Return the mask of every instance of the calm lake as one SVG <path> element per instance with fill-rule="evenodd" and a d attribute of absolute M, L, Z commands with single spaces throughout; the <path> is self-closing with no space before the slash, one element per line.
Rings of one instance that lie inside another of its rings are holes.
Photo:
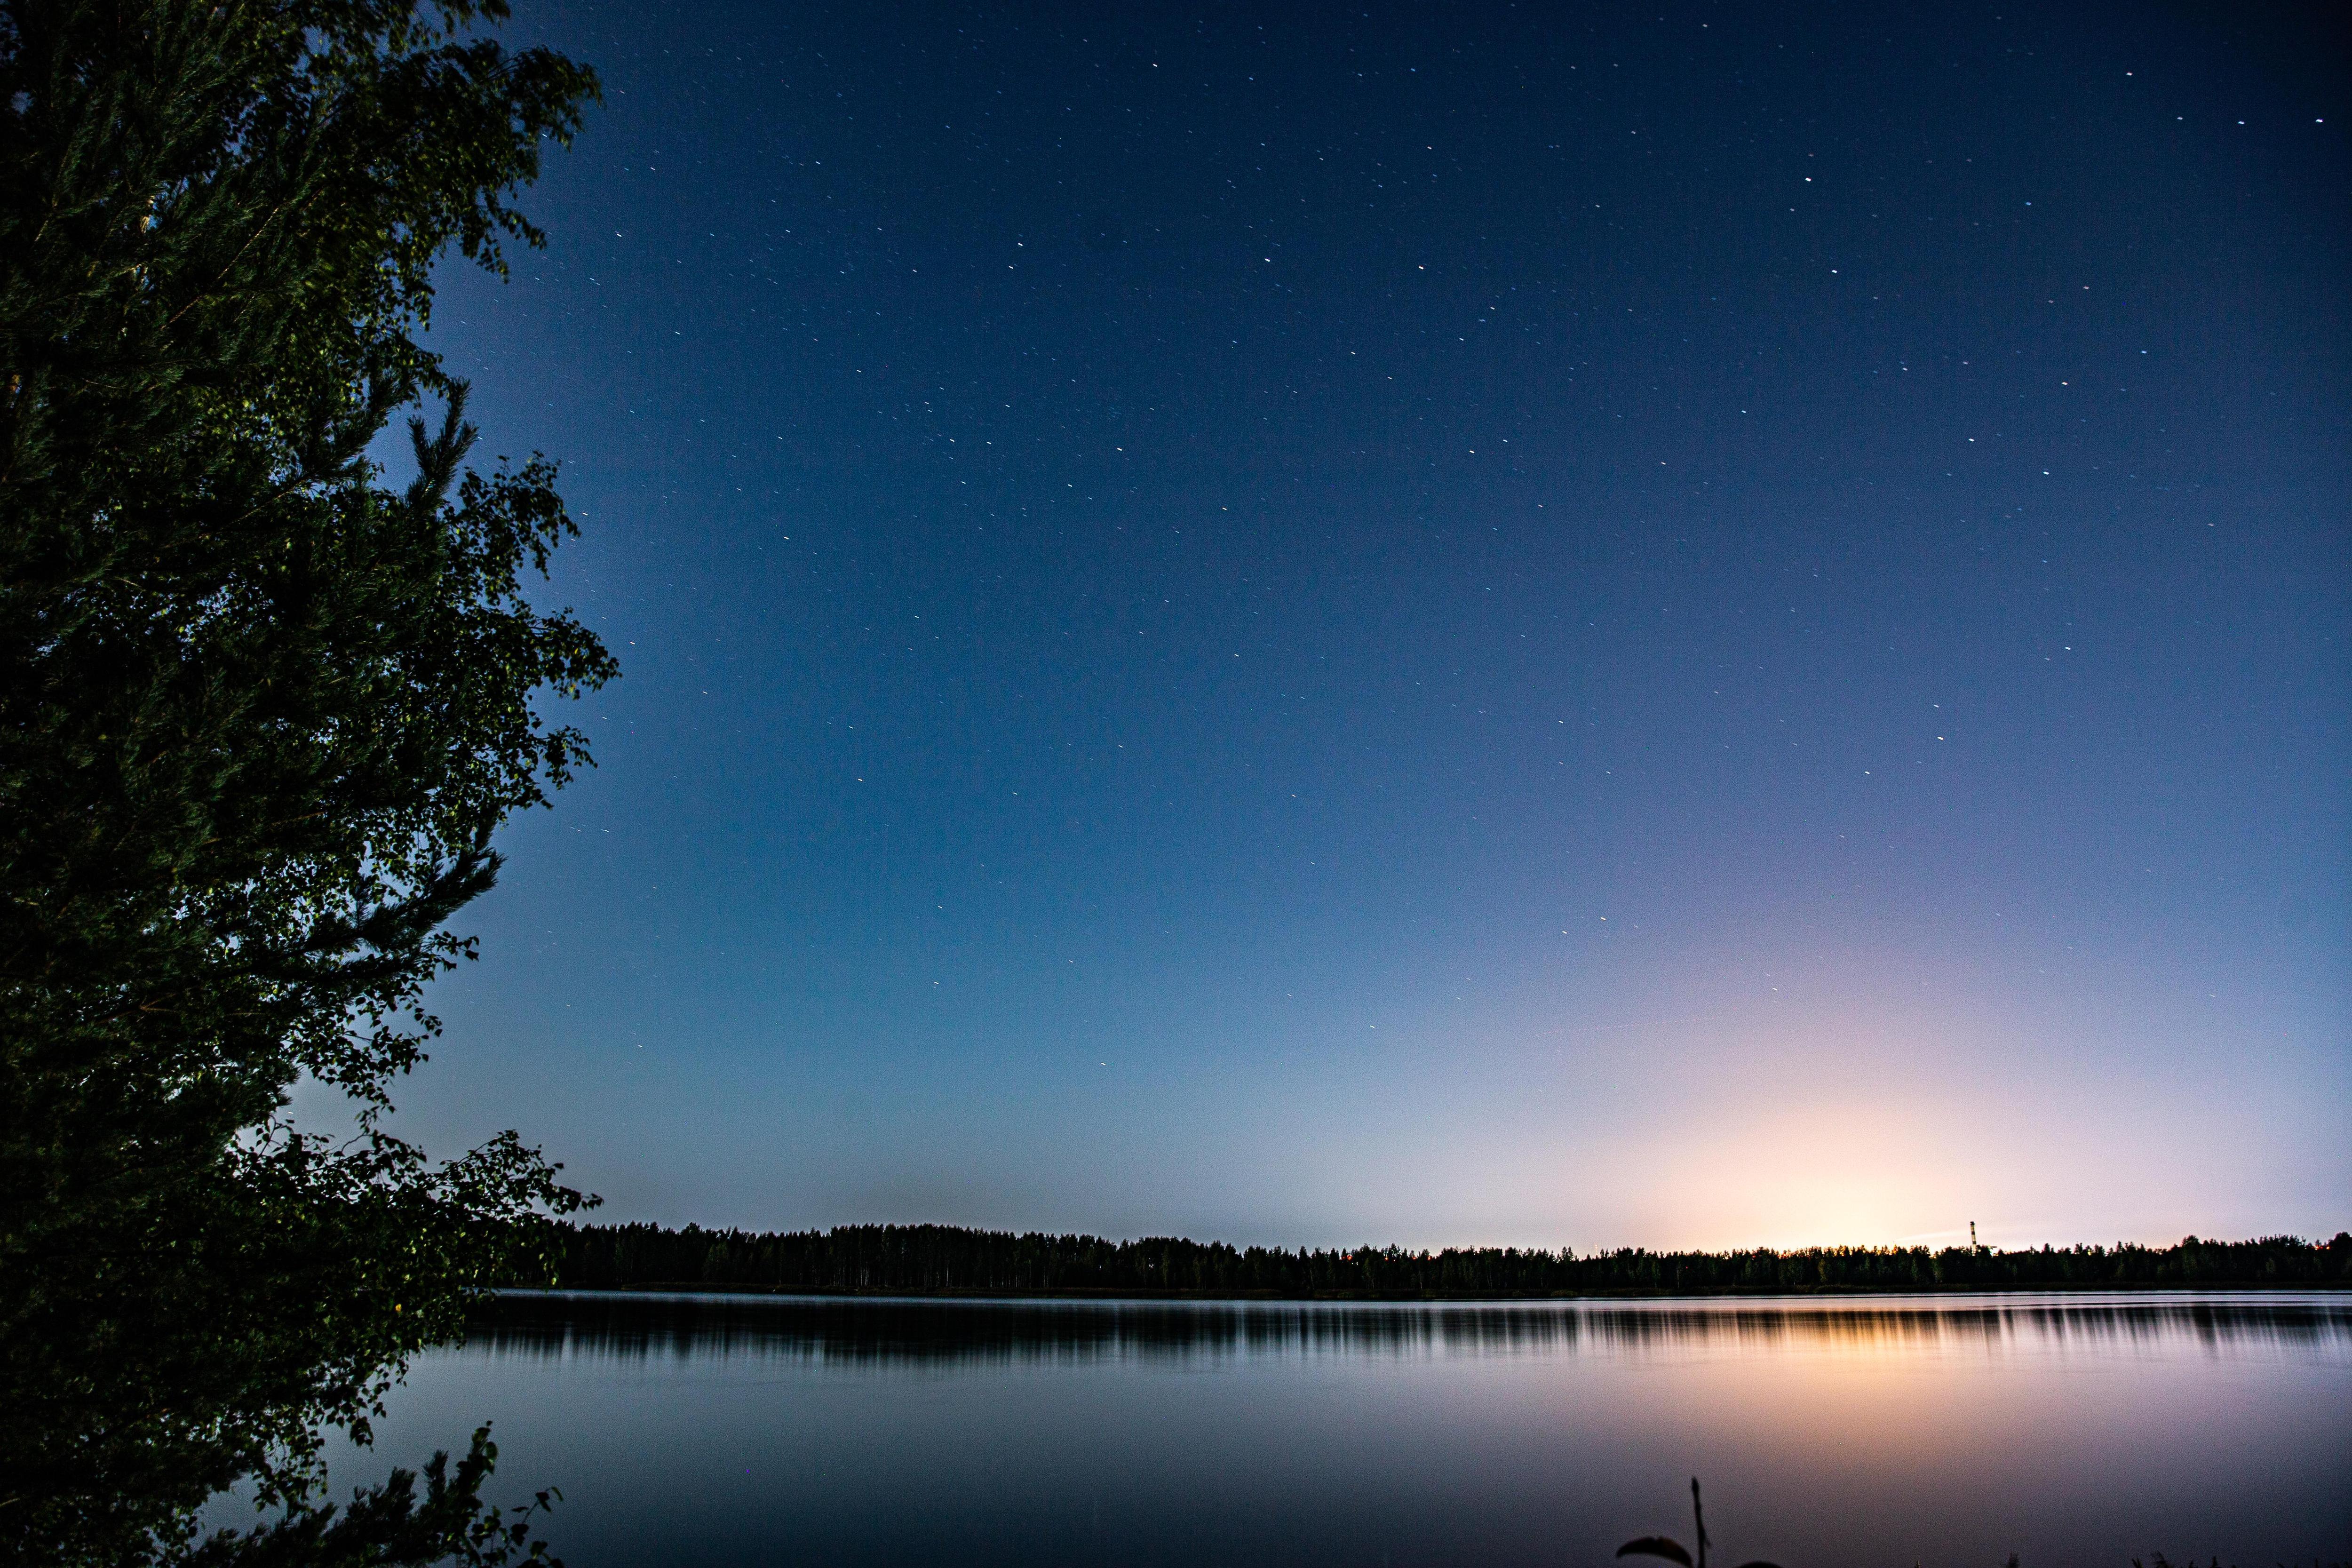
<path fill-rule="evenodd" d="M 408 1462 L 494 1419 L 502 1492 L 563 1489 L 548 1536 L 570 1564 L 991 1563 L 1602 1564 L 1627 1537 L 1656 1531 L 1690 1541 L 1689 1478 L 1700 1477 L 1718 1564 L 1765 1557 L 1791 1568 L 1900 1564 L 2122 1565 L 2155 1552 L 2248 1564 L 2352 1559 L 2352 1297 L 2325 1294 L 2015 1296 L 1411 1305 L 829 1300 L 572 1294 L 503 1298 L 467 1343 L 416 1363 L 363 1470 Z"/>

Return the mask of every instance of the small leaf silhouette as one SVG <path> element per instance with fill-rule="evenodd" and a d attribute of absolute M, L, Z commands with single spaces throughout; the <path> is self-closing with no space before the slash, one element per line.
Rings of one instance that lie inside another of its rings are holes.
<path fill-rule="evenodd" d="M 1629 1542 L 1619 1548 L 1615 1555 L 1621 1558 L 1630 1555 L 1643 1555 L 1658 1557 L 1692 1568 L 1693 1560 L 1685 1549 L 1671 1539 L 1654 1536 L 1639 1538 Z"/>

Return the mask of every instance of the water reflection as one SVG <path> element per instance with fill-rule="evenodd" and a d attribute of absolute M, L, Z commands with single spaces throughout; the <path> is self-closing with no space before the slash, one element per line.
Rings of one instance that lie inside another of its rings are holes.
<path fill-rule="evenodd" d="M 2282 1353 L 2352 1360 L 2352 1302 L 2340 1296 L 1875 1298 L 1865 1303 L 1771 1300 L 1430 1304 L 1109 1300 L 994 1300 L 514 1292 L 484 1304 L 467 1348 L 528 1358 L 697 1359 L 749 1356 L 851 1366 L 931 1366 L 1306 1357 L 1411 1358 L 1713 1352 L 1916 1356 L 1967 1352 Z"/>
<path fill-rule="evenodd" d="M 1759 1556 L 1804 1568 L 1992 1568 L 2014 1551 L 2030 1568 L 2147 1561 L 2342 1561 L 2352 1530 L 2342 1458 L 2352 1450 L 2352 1295 L 2284 1292 L 1414 1303 L 945 1300 L 515 1294 L 488 1304 L 467 1344 L 421 1357 L 379 1431 L 393 1452 L 446 1447 L 491 1417 L 515 1488 L 562 1487 L 552 1544 L 575 1568 L 979 1564 L 1041 1568 L 1278 1563 L 1298 1568 L 1471 1563 L 1497 1568 L 1600 1563 L 1628 1535 L 1686 1525 L 1688 1478 L 1706 1477 L 1712 1530 L 1727 1562 Z"/>

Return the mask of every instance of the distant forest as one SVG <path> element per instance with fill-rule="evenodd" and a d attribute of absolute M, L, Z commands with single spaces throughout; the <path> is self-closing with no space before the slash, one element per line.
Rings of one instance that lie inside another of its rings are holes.
<path fill-rule="evenodd" d="M 2352 1233 L 2317 1245 L 2292 1236 L 2225 1242 L 2189 1237 L 2168 1248 L 2125 1244 L 2012 1251 L 1962 1247 L 1817 1247 L 1795 1251 L 1658 1252 L 1630 1248 L 1580 1255 L 1571 1249 L 1451 1248 L 1432 1253 L 1386 1246 L 1297 1251 L 1160 1237 L 1118 1242 L 1090 1236 L 993 1232 L 940 1226 L 863 1226 L 787 1233 L 563 1224 L 554 1225 L 552 1279 L 528 1280 L 569 1289 L 670 1288 L 836 1293 L 1094 1294 L 1401 1300 L 1611 1295 L 2219 1287 L 2352 1287 Z"/>

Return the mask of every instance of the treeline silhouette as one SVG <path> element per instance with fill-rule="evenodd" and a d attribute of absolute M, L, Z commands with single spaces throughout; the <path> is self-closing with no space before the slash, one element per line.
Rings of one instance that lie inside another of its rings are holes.
<path fill-rule="evenodd" d="M 2168 1248 L 2120 1244 L 2011 1251 L 1963 1247 L 1815 1247 L 1793 1251 L 1654 1252 L 1633 1247 L 1580 1255 L 1572 1249 L 1450 1248 L 1435 1252 L 1391 1247 L 1286 1250 L 1160 1237 L 1118 1242 L 1092 1236 L 995 1232 L 941 1226 L 859 1226 L 783 1233 L 561 1223 L 553 1226 L 551 1277 L 524 1282 L 564 1289 L 680 1288 L 836 1293 L 1105 1294 L 1392 1300 L 1525 1298 L 1559 1295 L 1769 1293 L 1968 1289 L 2352 1286 L 2352 1233 L 2318 1245 L 2288 1235 L 2223 1243 L 2190 1237 Z"/>

